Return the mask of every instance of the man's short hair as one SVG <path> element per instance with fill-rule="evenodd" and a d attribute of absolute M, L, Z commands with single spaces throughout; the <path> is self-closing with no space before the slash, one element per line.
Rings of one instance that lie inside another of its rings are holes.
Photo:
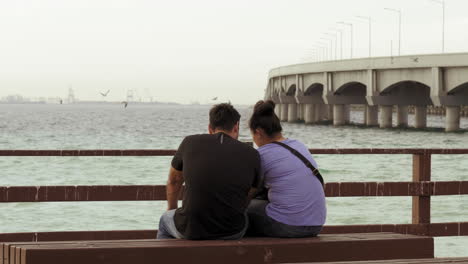
<path fill-rule="evenodd" d="M 234 127 L 239 121 L 241 116 L 235 108 L 229 103 L 222 103 L 213 106 L 210 110 L 209 115 L 209 124 L 212 129 L 221 129 L 227 131 L 231 131 Z"/>

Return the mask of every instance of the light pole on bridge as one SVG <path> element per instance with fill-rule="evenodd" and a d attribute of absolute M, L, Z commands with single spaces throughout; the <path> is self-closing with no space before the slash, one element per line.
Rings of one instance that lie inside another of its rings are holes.
<path fill-rule="evenodd" d="M 350 27 L 350 57 L 352 60 L 353 56 L 353 24 L 351 23 L 342 22 L 338 22 L 338 24 L 340 24 Z"/>
<path fill-rule="evenodd" d="M 302 62 L 306 62 L 310 60 L 315 62 L 316 61 L 317 61 L 316 57 L 317 53 L 315 52 L 318 52 L 314 49 L 313 49 L 309 51 L 305 56 L 300 59 L 300 63 Z"/>
<path fill-rule="evenodd" d="M 363 16 L 357 16 L 357 18 L 363 19 L 367 21 L 365 22 L 368 22 L 369 31 L 368 33 L 368 37 L 369 45 L 368 43 L 369 51 L 369 55 L 367 56 L 371 57 L 372 49 L 372 22 L 371 17 Z"/>
<path fill-rule="evenodd" d="M 318 51 L 317 51 L 315 52 L 314 52 L 312 56 L 313 56 L 313 60 L 314 62 L 318 62 L 319 60 L 318 55 L 319 57 Z"/>
<path fill-rule="evenodd" d="M 323 34 L 325 34 L 329 36 L 334 38 L 335 44 L 335 52 L 334 59 L 337 60 L 337 48 L 338 44 L 337 39 L 337 34 L 334 34 L 326 32 Z"/>
<path fill-rule="evenodd" d="M 318 42 L 318 45 L 321 45 L 323 49 L 324 47 L 325 53 L 324 51 L 326 59 L 327 60 L 331 60 L 331 48 L 329 48 L 329 43 L 322 42 Z"/>
<path fill-rule="evenodd" d="M 318 53 L 319 51 L 317 49 L 313 49 L 310 55 L 311 55 L 312 59 L 314 62 L 318 61 L 318 57 L 317 59 Z"/>
<path fill-rule="evenodd" d="M 442 7 L 442 53 L 446 52 L 445 51 L 445 9 L 446 5 L 445 4 L 445 0 L 429 0 L 431 1 L 440 4 Z"/>
<path fill-rule="evenodd" d="M 319 45 L 322 51 L 322 61 L 324 61 L 328 60 L 328 46 L 323 44 Z"/>
<path fill-rule="evenodd" d="M 323 61 L 326 60 L 327 49 L 326 45 L 324 45 L 326 46 L 317 44 L 313 46 L 317 48 L 318 48 L 320 54 L 319 56 L 319 60 Z"/>
<path fill-rule="evenodd" d="M 320 47 L 319 47 L 315 45 L 313 45 L 314 49 L 316 53 L 315 52 L 316 56 L 316 61 L 320 61 L 321 59 L 321 51 Z"/>
<path fill-rule="evenodd" d="M 329 38 L 321 38 L 321 40 L 328 41 L 330 45 L 329 52 L 329 59 L 332 60 L 333 60 L 333 40 Z M 327 44 L 328 46 L 328 43 Z"/>
<path fill-rule="evenodd" d="M 385 10 L 393 12 L 398 13 L 399 17 L 399 31 L 398 36 L 399 34 L 398 41 L 398 54 L 400 57 L 401 53 L 401 34 L 402 18 L 402 14 L 401 9 L 385 8 L 384 8 Z"/>
<path fill-rule="evenodd" d="M 330 28 L 335 31 L 335 32 L 340 34 L 340 60 L 344 59 L 343 58 L 343 29 L 334 28 Z"/>

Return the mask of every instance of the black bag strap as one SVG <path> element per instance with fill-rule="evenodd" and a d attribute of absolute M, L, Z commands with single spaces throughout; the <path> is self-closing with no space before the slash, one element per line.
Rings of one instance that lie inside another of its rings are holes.
<path fill-rule="evenodd" d="M 273 143 L 281 146 L 287 149 L 294 155 L 300 159 L 312 172 L 314 176 L 316 176 L 323 186 L 324 186 L 324 182 L 323 178 L 318 169 L 313 166 L 312 163 L 299 152 L 293 148 L 281 142 L 274 141 Z"/>

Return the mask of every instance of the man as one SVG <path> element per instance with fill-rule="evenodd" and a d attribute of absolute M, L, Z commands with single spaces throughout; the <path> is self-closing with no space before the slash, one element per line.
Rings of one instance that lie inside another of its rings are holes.
<path fill-rule="evenodd" d="M 247 230 L 246 208 L 255 191 L 258 181 L 260 166 L 260 158 L 256 150 L 244 143 L 238 141 L 240 115 L 231 104 L 217 104 L 210 110 L 209 119 L 208 134 L 187 136 L 181 143 L 172 161 L 167 184 L 167 192 L 168 210 L 161 216 L 157 238 L 161 239 L 178 238 L 197 240 L 206 239 L 241 239 Z M 185 189 L 182 207 L 178 209 L 178 199 L 185 181 Z"/>

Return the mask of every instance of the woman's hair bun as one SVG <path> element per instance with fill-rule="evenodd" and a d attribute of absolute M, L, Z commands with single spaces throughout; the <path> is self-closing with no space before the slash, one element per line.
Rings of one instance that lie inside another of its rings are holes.
<path fill-rule="evenodd" d="M 263 101 L 263 100 L 257 102 L 254 107 L 254 114 L 265 116 L 272 115 L 274 115 L 275 103 L 271 100 Z"/>
<path fill-rule="evenodd" d="M 251 131 L 255 131 L 260 128 L 267 136 L 272 137 L 282 132 L 282 127 L 279 119 L 274 111 L 275 107 L 275 103 L 270 100 L 265 101 L 259 101 L 255 104 L 253 114 L 249 121 L 249 127 Z"/>

